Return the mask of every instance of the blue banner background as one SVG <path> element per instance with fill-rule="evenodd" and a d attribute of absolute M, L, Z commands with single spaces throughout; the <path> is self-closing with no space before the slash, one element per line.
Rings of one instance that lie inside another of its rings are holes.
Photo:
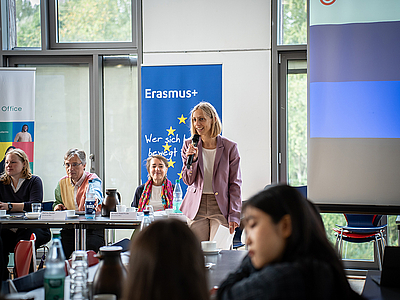
<path fill-rule="evenodd" d="M 169 165 L 167 177 L 174 184 L 176 179 L 181 179 L 181 174 L 182 167 L 181 150 L 184 140 L 191 137 L 190 128 L 190 110 L 197 104 L 202 101 L 210 102 L 216 109 L 222 120 L 222 65 L 187 65 L 183 66 L 142 66 L 141 70 L 142 86 L 142 99 L 141 141 L 141 183 L 146 182 L 148 173 L 144 162 L 150 155 L 159 154 L 167 158 Z M 181 180 L 182 187 L 185 193 L 186 187 Z"/>

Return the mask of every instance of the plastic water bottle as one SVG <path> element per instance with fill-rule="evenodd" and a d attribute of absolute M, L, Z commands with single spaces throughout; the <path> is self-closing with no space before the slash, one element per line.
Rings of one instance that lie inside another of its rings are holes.
<path fill-rule="evenodd" d="M 93 190 L 92 184 L 92 180 L 89 180 L 88 190 L 87 193 L 85 201 L 85 218 L 88 219 L 94 219 L 95 217 L 95 194 Z"/>
<path fill-rule="evenodd" d="M 177 179 L 175 185 L 175 187 L 173 193 L 173 207 L 174 213 L 183 213 L 180 211 L 180 207 L 182 202 L 182 194 L 183 196 L 182 190 L 180 185 L 180 181 L 181 180 Z"/>
<path fill-rule="evenodd" d="M 149 211 L 147 210 L 145 210 L 144 213 L 141 224 L 140 230 L 142 230 L 151 224 L 151 219 L 149 215 Z"/>
<path fill-rule="evenodd" d="M 87 252 L 83 250 L 75 250 L 72 255 L 72 259 L 70 271 L 70 300 L 89 300 L 88 283 L 88 265 Z"/>
<path fill-rule="evenodd" d="M 65 258 L 59 235 L 54 235 L 52 245 L 50 248 L 48 256 L 46 262 L 46 266 L 44 276 L 45 300 L 64 300 L 64 292 L 65 270 Z"/>

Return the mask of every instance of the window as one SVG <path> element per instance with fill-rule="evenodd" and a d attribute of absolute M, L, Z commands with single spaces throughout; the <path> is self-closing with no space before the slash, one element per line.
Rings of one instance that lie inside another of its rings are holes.
<path fill-rule="evenodd" d="M 103 68 L 104 70 L 104 120 L 105 142 L 105 183 L 107 187 L 113 187 L 117 188 L 124 197 L 123 201 L 128 207 L 132 201 L 134 193 L 139 179 L 139 161 L 140 157 L 138 141 L 140 140 L 139 135 L 139 114 L 138 91 L 137 56 L 130 56 L 118 57 L 108 56 L 104 58 Z"/>
<path fill-rule="evenodd" d="M 44 184 L 44 200 L 54 200 L 54 191 L 60 178 L 66 175 L 63 165 L 63 159 L 64 155 L 69 148 L 75 147 L 85 150 L 87 156 L 90 154 L 89 91 L 89 63 L 65 64 L 47 64 L 45 65 L 33 63 L 25 64 L 18 63 L 17 67 L 36 67 L 35 125 L 34 168 L 33 173 L 41 177 Z M 91 163 L 88 156 L 86 169 L 90 171 Z"/>
<path fill-rule="evenodd" d="M 278 27 L 278 37 L 277 41 L 278 45 L 290 45 L 307 44 L 307 0 L 278 0 L 278 16 L 279 20 Z"/>
<path fill-rule="evenodd" d="M 64 0 L 62 1 L 57 1 L 58 31 L 57 40 L 61 43 L 92 42 L 132 42 L 132 25 L 131 0 Z"/>
<path fill-rule="evenodd" d="M 136 32 L 133 28 L 132 24 L 136 24 L 136 1 L 132 0 L 58 0 L 49 2 L 50 30 L 50 46 L 54 49 L 77 48 L 89 48 L 93 49 L 106 48 L 117 48 L 136 47 Z"/>
<path fill-rule="evenodd" d="M 40 0 L 17 0 L 13 1 L 2 2 L 2 28 L 8 29 L 3 32 L 3 50 L 10 50 L 18 48 L 36 48 L 41 47 L 41 31 L 40 8 Z"/>

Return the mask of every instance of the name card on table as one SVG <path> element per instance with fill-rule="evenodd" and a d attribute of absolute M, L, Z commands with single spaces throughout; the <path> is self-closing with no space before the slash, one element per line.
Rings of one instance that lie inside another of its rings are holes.
<path fill-rule="evenodd" d="M 169 213 L 168 216 L 168 218 L 175 218 L 180 220 L 184 222 L 187 222 L 187 218 L 186 215 L 185 215 L 182 213 Z"/>
<path fill-rule="evenodd" d="M 110 220 L 136 220 L 137 218 L 137 212 L 110 212 Z"/>
<path fill-rule="evenodd" d="M 41 220 L 65 220 L 66 218 L 66 211 L 42 211 L 41 214 Z"/>

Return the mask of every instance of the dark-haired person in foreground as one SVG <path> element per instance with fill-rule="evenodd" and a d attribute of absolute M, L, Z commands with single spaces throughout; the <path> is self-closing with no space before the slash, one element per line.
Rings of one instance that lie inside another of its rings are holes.
<path fill-rule="evenodd" d="M 245 225 L 247 236 L 246 242 L 249 251 L 238 270 L 229 276 L 217 291 L 217 299 L 342 299 L 361 299 L 363 298 L 352 290 L 346 278 L 344 270 L 336 252 L 327 240 L 321 217 L 314 206 L 295 189 L 286 185 L 278 185 L 269 188 L 257 194 L 247 201 L 244 207 Z"/>
<path fill-rule="evenodd" d="M 131 243 L 130 252 L 130 259 L 128 271 L 128 279 L 124 286 L 124 290 L 123 299 L 128 300 L 144 299 L 149 300 L 209 300 L 206 277 L 206 271 L 203 254 L 199 242 L 194 234 L 184 222 L 176 219 L 166 219 L 153 222 L 149 226 L 139 233 Z"/>

